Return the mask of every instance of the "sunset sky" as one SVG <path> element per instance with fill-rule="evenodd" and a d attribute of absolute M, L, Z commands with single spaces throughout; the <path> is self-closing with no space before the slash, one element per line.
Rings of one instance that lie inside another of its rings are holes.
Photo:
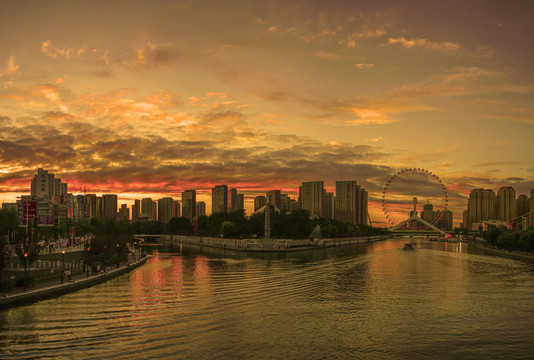
<path fill-rule="evenodd" d="M 246 193 L 246 209 L 251 213 L 253 196 L 278 188 L 296 198 L 301 181 L 323 180 L 329 192 L 335 190 L 335 180 L 355 180 L 370 192 L 370 216 L 378 226 L 384 219 L 379 205 L 383 186 L 401 168 L 420 167 L 438 174 L 447 188 L 457 225 L 471 188 L 515 187 L 516 195 L 527 194 L 534 186 L 534 1 L 94 1 L 0 1 L 0 201 L 14 201 L 17 195 L 29 193 L 30 180 L 40 166 L 69 183 L 69 191 L 77 193 L 84 185 L 89 193 L 119 193 L 119 202 L 130 202 L 134 198 L 172 196 L 179 200 L 182 190 L 195 188 L 211 210 L 210 190 L 214 185 L 225 184 Z"/>

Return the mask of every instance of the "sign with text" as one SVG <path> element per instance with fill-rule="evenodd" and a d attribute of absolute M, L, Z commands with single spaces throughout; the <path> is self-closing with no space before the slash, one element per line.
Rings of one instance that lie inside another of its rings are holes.
<path fill-rule="evenodd" d="M 39 216 L 38 219 L 38 226 L 54 226 L 55 222 L 54 220 L 54 216 Z"/>
<path fill-rule="evenodd" d="M 26 226 L 27 222 L 32 219 L 36 217 L 37 213 L 37 202 L 35 201 L 22 201 L 23 206 L 22 215 L 22 226 Z"/>

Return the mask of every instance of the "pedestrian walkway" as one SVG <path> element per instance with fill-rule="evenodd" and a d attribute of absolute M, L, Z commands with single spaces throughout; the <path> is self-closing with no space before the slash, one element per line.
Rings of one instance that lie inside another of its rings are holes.
<path fill-rule="evenodd" d="M 135 258 L 130 255 L 127 262 L 122 263 L 118 268 L 114 267 L 108 268 L 106 272 L 95 274 L 79 273 L 71 276 L 71 280 L 64 278 L 62 283 L 60 279 L 52 279 L 39 281 L 33 286 L 29 288 L 24 292 L 22 288 L 19 287 L 4 293 L 0 293 L 0 308 L 4 306 L 14 306 L 24 302 L 33 301 L 48 297 L 52 295 L 60 294 L 72 291 L 92 285 L 120 275 L 140 265 L 146 261 L 146 257 L 140 258 Z"/>

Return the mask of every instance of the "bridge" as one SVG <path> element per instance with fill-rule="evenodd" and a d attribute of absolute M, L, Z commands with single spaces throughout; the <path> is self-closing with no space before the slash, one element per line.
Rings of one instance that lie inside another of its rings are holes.
<path fill-rule="evenodd" d="M 413 202 L 414 209 L 412 215 L 406 220 L 398 224 L 389 230 L 394 234 L 405 234 L 409 235 L 418 234 L 427 234 L 429 235 L 439 233 L 437 234 L 445 235 L 446 233 L 442 230 L 438 228 L 424 220 L 419 217 L 416 209 L 417 199 L 418 198 L 414 197 Z M 402 228 L 413 222 L 417 222 L 427 228 L 425 229 L 410 229 L 408 228 L 404 229 Z"/>

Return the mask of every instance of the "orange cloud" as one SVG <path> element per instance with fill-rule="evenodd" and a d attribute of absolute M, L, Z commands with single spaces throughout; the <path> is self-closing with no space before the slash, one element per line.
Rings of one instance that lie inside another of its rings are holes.
<path fill-rule="evenodd" d="M 4 71 L 0 72 L 0 78 L 5 77 L 3 76 L 9 75 L 14 73 L 19 69 L 19 65 L 16 65 L 15 62 L 14 56 L 10 56 L 8 59 L 6 66 L 6 68 Z"/>
<path fill-rule="evenodd" d="M 418 48 L 431 50 L 446 51 L 455 51 L 460 49 L 460 45 L 455 43 L 449 42 L 433 42 L 429 40 L 420 38 L 418 39 L 411 39 L 409 40 L 404 37 L 397 38 L 389 38 L 387 44 L 389 45 L 396 44 L 400 44 L 402 47 L 410 49 L 413 48 Z"/>

